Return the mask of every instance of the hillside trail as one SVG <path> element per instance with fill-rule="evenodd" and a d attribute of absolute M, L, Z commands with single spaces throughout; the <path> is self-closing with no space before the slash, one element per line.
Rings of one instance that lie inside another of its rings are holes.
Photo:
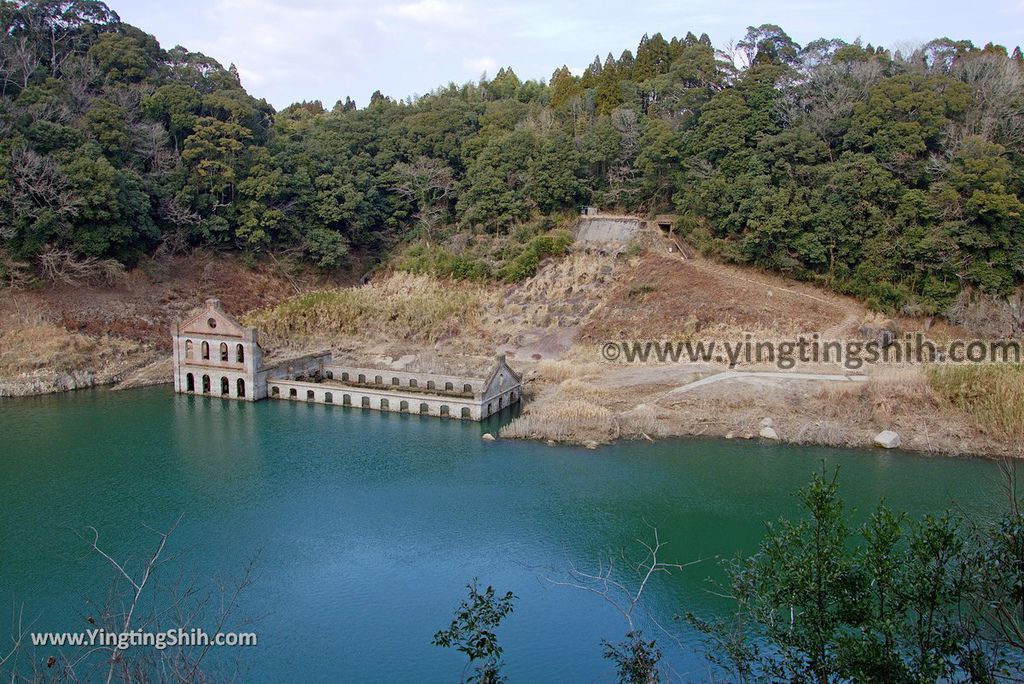
<path fill-rule="evenodd" d="M 838 295 L 828 295 L 824 297 L 780 285 L 777 277 L 765 274 L 761 278 L 757 272 L 751 272 L 750 277 L 740 275 L 730 268 L 710 261 L 698 254 L 696 250 L 682 242 L 676 235 L 664 236 L 663 245 L 682 262 L 701 270 L 729 280 L 743 282 L 768 289 L 772 292 L 780 292 L 793 297 L 806 299 L 837 308 L 845 312 L 844 319 L 820 333 L 822 340 L 835 339 L 844 334 L 848 334 L 856 324 L 862 320 L 866 313 L 865 308 L 854 300 Z"/>

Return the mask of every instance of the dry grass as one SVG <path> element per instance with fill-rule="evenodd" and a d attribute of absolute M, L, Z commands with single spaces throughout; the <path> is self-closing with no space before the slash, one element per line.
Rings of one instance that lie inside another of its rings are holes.
<path fill-rule="evenodd" d="M 883 428 L 891 424 L 894 420 L 909 414 L 932 413 L 939 407 L 939 399 L 929 385 L 928 381 L 921 369 L 912 367 L 887 369 L 872 376 L 864 383 L 831 384 L 819 391 L 817 396 L 836 418 L 843 417 Z"/>
<path fill-rule="evenodd" d="M 549 381 L 556 382 L 561 382 L 568 379 L 580 377 L 588 372 L 581 364 L 561 360 L 543 359 L 537 365 L 536 369 L 538 378 Z"/>
<path fill-rule="evenodd" d="M 663 434 L 656 413 L 648 406 L 638 406 L 624 412 L 617 412 L 613 405 L 618 395 L 614 391 L 570 377 L 545 393 L 542 400 L 528 405 L 524 414 L 502 429 L 501 436 L 510 438 L 540 439 L 571 443 L 604 442 L 620 438 L 649 438 Z"/>
<path fill-rule="evenodd" d="M 993 436 L 1019 443 L 1024 439 L 1024 364 L 992 364 L 965 366 L 933 366 L 928 369 L 927 380 L 931 388 L 952 405 L 970 415 L 981 430 Z"/>
<path fill-rule="evenodd" d="M 504 427 L 500 433 L 503 438 L 542 439 L 565 442 L 607 441 L 615 436 L 615 424 L 612 413 L 609 409 L 581 400 L 546 402 L 531 409 Z"/>
<path fill-rule="evenodd" d="M 250 313 L 242 319 L 273 339 L 289 343 L 330 338 L 340 335 L 356 335 L 389 339 L 395 338 L 431 343 L 463 332 L 478 323 L 485 298 L 485 292 L 477 286 L 440 280 L 428 276 L 399 273 L 380 281 L 359 287 L 320 291 L 299 296 L 275 306 Z"/>
<path fill-rule="evenodd" d="M 43 369 L 58 372 L 69 372 L 81 369 L 94 369 L 110 361 L 116 360 L 138 351 L 140 344 L 110 337 L 97 338 L 70 332 L 64 328 L 46 322 L 38 322 L 7 330 L 0 337 L 0 376 L 11 377 Z"/>

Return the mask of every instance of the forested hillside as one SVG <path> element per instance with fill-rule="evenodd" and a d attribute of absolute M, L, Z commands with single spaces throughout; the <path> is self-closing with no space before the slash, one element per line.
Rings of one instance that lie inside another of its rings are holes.
<path fill-rule="evenodd" d="M 361 108 L 347 98 L 327 109 L 319 102 L 297 103 L 280 112 L 244 91 L 234 68 L 181 47 L 165 50 L 146 32 L 123 23 L 103 3 L 80 0 L 0 1 L 0 157 L 0 274 L 7 285 L 22 285 L 111 259 L 130 266 L 148 254 L 180 252 L 196 246 L 297 260 L 327 270 L 343 267 L 352 251 L 384 257 L 400 245 L 399 267 L 462 277 L 516 279 L 528 274 L 545 254 L 564 249 L 557 218 L 587 203 L 624 211 L 677 213 L 679 230 L 698 247 L 729 260 L 776 270 L 864 297 L 879 308 L 927 313 L 947 311 L 964 290 L 1006 295 L 1024 281 L 1024 63 L 1020 50 L 939 39 L 905 55 L 875 46 L 821 39 L 801 48 L 776 26 L 751 28 L 742 42 L 715 50 L 707 36 L 644 36 L 634 52 L 595 60 L 580 77 L 561 66 L 547 82 L 521 81 L 509 67 L 476 83 L 446 86 L 416 99 L 396 100 L 377 94 Z"/>

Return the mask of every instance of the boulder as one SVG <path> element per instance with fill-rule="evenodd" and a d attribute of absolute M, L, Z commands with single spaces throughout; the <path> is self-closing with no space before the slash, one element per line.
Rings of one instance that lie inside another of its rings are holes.
<path fill-rule="evenodd" d="M 774 422 L 772 418 L 768 417 L 763 417 L 759 423 L 759 427 L 764 428 L 770 428 L 774 427 Z"/>
<path fill-rule="evenodd" d="M 771 426 L 766 426 L 761 428 L 759 434 L 761 438 L 771 440 L 778 440 L 779 438 L 778 434 Z"/>
<path fill-rule="evenodd" d="M 490 433 L 484 433 L 481 438 L 484 441 L 495 441 L 495 436 Z"/>
<path fill-rule="evenodd" d="M 891 430 L 884 430 L 876 435 L 874 439 L 874 444 L 877 446 L 888 449 L 898 448 L 901 444 L 901 439 L 899 434 Z"/>

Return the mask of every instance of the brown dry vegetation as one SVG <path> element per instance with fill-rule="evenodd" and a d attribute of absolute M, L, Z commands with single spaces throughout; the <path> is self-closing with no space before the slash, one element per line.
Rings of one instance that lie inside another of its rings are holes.
<path fill-rule="evenodd" d="M 948 403 L 971 417 L 979 429 L 996 438 L 1024 444 L 1024 365 L 1014 364 L 992 364 L 968 366 L 940 366 L 929 368 L 927 374 L 929 389 Z"/>
<path fill-rule="evenodd" d="M 145 260 L 116 280 L 116 284 L 97 284 L 93 278 L 54 283 L 42 288 L 25 286 L 18 289 L 0 285 L 0 393 L 10 395 L 43 393 L 116 382 L 153 363 L 155 371 L 145 382 L 167 382 L 171 376 L 158 365 L 170 346 L 169 326 L 211 297 L 219 297 L 229 311 L 240 313 L 283 300 L 298 290 L 315 287 L 320 283 L 311 273 L 292 275 L 274 261 L 248 267 L 236 256 L 197 251 L 191 254 Z"/>
<path fill-rule="evenodd" d="M 0 396 L 42 393 L 87 387 L 116 381 L 135 368 L 155 360 L 154 354 L 142 343 L 108 336 L 99 337 L 70 332 L 65 328 L 36 318 L 27 320 L 5 320 L 0 333 Z"/>
<path fill-rule="evenodd" d="M 615 284 L 603 306 L 586 324 L 581 333 L 581 339 L 595 341 L 639 337 L 643 339 L 680 337 L 702 332 L 737 330 L 784 334 L 825 330 L 842 322 L 848 313 L 865 314 L 867 309 L 851 300 L 831 295 L 806 285 L 740 268 L 710 263 L 699 257 L 689 260 L 680 259 L 677 254 L 651 250 L 631 261 Z"/>
<path fill-rule="evenodd" d="M 502 436 L 595 444 L 621 438 L 647 439 L 678 435 L 715 435 L 739 438 L 756 438 L 761 418 L 771 417 L 781 440 L 839 446 L 869 446 L 878 430 L 893 429 L 901 434 L 905 448 L 930 452 L 1020 455 L 1024 437 L 1024 372 L 975 369 L 866 368 L 865 383 L 739 378 L 680 393 L 671 390 L 724 369 L 706 364 L 610 364 L 601 360 L 599 344 L 607 340 L 721 338 L 751 333 L 765 339 L 815 332 L 838 339 L 855 335 L 860 326 L 879 326 L 884 319 L 854 301 L 776 276 L 696 259 L 684 260 L 648 238 L 648 250 L 580 249 L 564 259 L 545 262 L 535 277 L 514 285 L 481 285 L 399 273 L 384 273 L 367 286 L 321 289 L 314 278 L 295 278 L 269 263 L 253 270 L 230 258 L 208 254 L 147 264 L 126 274 L 124 284 L 115 288 L 64 287 L 22 292 L 0 303 L 0 350 L 29 350 L 27 354 L 0 355 L 0 376 L 37 376 L 45 369 L 119 368 L 143 356 L 136 352 L 167 345 L 167 327 L 211 295 L 221 298 L 227 309 L 258 328 L 271 355 L 327 347 L 349 360 L 434 370 L 472 364 L 475 371 L 490 363 L 495 350 L 507 352 L 527 378 L 527 403 L 521 416 L 502 430 Z M 962 329 L 941 321 L 928 330 L 932 337 L 964 336 Z M 932 321 L 897 319 L 900 330 L 925 329 Z M 798 368 L 803 372 L 838 373 L 838 367 Z M 152 365 L 154 378 L 167 374 L 165 365 Z"/>
<path fill-rule="evenodd" d="M 244 322 L 258 328 L 271 346 L 282 346 L 297 340 L 330 343 L 343 336 L 359 336 L 375 339 L 396 339 L 422 343 L 432 343 L 473 331 L 480 320 L 485 302 L 490 298 L 484 289 L 476 285 L 439 280 L 430 276 L 396 273 L 364 286 L 319 291 L 297 296 L 279 304 L 252 312 L 244 317 Z"/>

